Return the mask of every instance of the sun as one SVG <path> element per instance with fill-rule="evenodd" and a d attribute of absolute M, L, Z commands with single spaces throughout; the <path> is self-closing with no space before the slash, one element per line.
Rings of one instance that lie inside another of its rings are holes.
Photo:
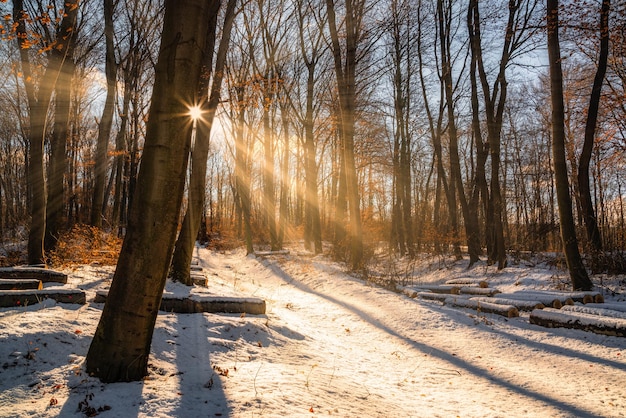
<path fill-rule="evenodd" d="M 196 105 L 195 106 L 191 106 L 188 113 L 192 120 L 198 120 L 202 115 L 202 111 L 200 107 L 201 106 Z"/>

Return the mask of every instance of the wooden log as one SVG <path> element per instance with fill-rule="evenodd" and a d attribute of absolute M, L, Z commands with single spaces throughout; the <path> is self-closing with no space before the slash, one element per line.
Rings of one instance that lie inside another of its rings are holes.
<path fill-rule="evenodd" d="M 556 309 L 560 309 L 564 303 L 558 298 L 553 295 L 536 292 L 519 291 L 521 292 L 503 293 L 499 294 L 498 297 L 505 299 L 523 300 L 528 301 L 533 301 L 541 303 L 547 307 L 551 307 Z M 565 299 L 565 304 L 571 304 L 575 303 L 570 299 Z"/>
<path fill-rule="evenodd" d="M 201 266 L 197 265 L 191 265 L 190 267 L 190 271 L 193 272 L 202 272 L 203 270 L 203 268 Z"/>
<path fill-rule="evenodd" d="M 413 299 L 417 297 L 418 296 L 418 292 L 416 290 L 407 288 L 402 288 L 402 293 L 409 297 Z"/>
<path fill-rule="evenodd" d="M 32 279 L 0 279 L 0 290 L 20 290 L 33 289 L 37 290 L 42 289 L 42 283 L 40 280 Z"/>
<path fill-rule="evenodd" d="M 448 297 L 450 298 L 445 299 L 444 304 L 454 306 L 473 309 L 485 313 L 497 314 L 508 318 L 520 316 L 517 307 L 510 305 L 504 305 L 478 301 L 474 299 L 456 298 Z"/>
<path fill-rule="evenodd" d="M 45 299 L 52 299 L 60 303 L 84 304 L 86 300 L 85 292 L 80 290 L 69 289 L 48 288 L 50 289 L 32 290 L 8 290 L 0 291 L 0 307 L 11 307 L 31 305 L 38 303 Z"/>
<path fill-rule="evenodd" d="M 481 288 L 486 288 L 488 287 L 488 283 L 486 280 L 477 278 L 459 278 L 455 279 L 452 279 L 445 282 L 445 284 L 454 285 L 476 285 Z"/>
<path fill-rule="evenodd" d="M 258 315 L 265 314 L 266 310 L 266 304 L 263 299 L 255 298 L 226 297 L 224 296 L 204 296 L 192 295 L 191 297 L 185 298 L 171 298 L 163 297 L 160 310 L 168 312 L 187 313 L 199 313 L 203 312 L 212 313 L 240 313 Z"/>
<path fill-rule="evenodd" d="M 610 309 L 616 311 L 626 312 L 626 302 L 612 302 L 608 303 L 591 303 L 584 305 L 590 307 L 599 308 Z"/>
<path fill-rule="evenodd" d="M 222 296 L 205 296 L 193 295 L 185 297 L 164 294 L 159 310 L 166 312 L 185 313 L 200 313 L 204 312 L 211 313 L 242 313 L 256 315 L 266 314 L 266 304 L 263 299 L 255 298 L 228 297 Z M 96 292 L 95 303 L 104 303 L 108 295 L 108 291 L 104 290 L 100 290 Z"/>
<path fill-rule="evenodd" d="M 501 298 L 502 297 L 498 296 L 494 297 L 475 297 L 469 299 L 476 300 L 481 302 L 485 302 L 503 305 L 511 305 L 516 307 L 520 311 L 527 311 L 529 312 L 535 309 L 541 309 L 546 308 L 544 304 L 540 302 L 529 300 L 521 300 Z"/>
<path fill-rule="evenodd" d="M 476 295 L 485 296 L 493 296 L 493 295 L 501 293 L 498 289 L 491 288 L 471 287 L 461 287 L 460 290 L 460 294 Z"/>
<path fill-rule="evenodd" d="M 550 308 L 546 308 L 542 310 L 536 310 L 532 312 L 529 319 L 530 323 L 550 328 L 555 328 L 560 327 L 572 329 L 578 329 L 604 335 L 626 337 L 626 320 L 618 318 L 604 317 L 582 313 L 574 312 L 567 312 Z"/>
<path fill-rule="evenodd" d="M 44 283 L 51 282 L 66 284 L 67 282 L 67 275 L 57 271 L 44 268 L 27 266 L 29 267 L 4 267 L 0 268 L 0 278 L 7 279 L 24 279 L 39 280 Z"/>
<path fill-rule="evenodd" d="M 460 286 L 454 285 L 417 285 L 418 291 L 426 291 L 435 293 L 448 294 L 460 294 Z"/>
<path fill-rule="evenodd" d="M 206 277 L 197 275 L 192 275 L 191 278 L 194 285 L 202 287 L 208 287 L 208 280 Z"/>
<path fill-rule="evenodd" d="M 615 318 L 626 319 L 626 312 L 619 311 L 608 309 L 604 307 L 600 308 L 596 307 L 589 307 L 588 304 L 583 306 L 579 305 L 572 305 L 564 306 L 560 309 L 563 311 L 570 312 L 575 312 L 588 314 L 609 317 Z"/>
<path fill-rule="evenodd" d="M 579 291 L 569 292 L 547 291 L 525 291 L 525 292 L 551 295 L 558 299 L 562 302 L 567 305 L 571 305 L 571 303 L 565 303 L 566 300 L 570 300 L 574 302 L 585 303 L 583 304 L 592 303 L 602 303 L 604 300 L 603 295 L 599 292 L 595 291 Z"/>
<path fill-rule="evenodd" d="M 277 255 L 286 255 L 290 254 L 290 250 L 278 250 L 276 251 L 256 251 L 254 254 L 257 256 L 263 257 Z"/>
<path fill-rule="evenodd" d="M 429 292 L 417 292 L 417 296 L 421 299 L 438 301 L 444 303 L 445 299 L 450 297 L 450 295 L 449 294 L 445 294 Z"/>

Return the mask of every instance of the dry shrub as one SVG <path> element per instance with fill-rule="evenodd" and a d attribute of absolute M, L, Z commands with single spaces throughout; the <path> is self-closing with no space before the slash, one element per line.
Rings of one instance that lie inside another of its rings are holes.
<path fill-rule="evenodd" d="M 50 252 L 49 257 L 49 263 L 56 267 L 69 265 L 97 263 L 104 265 L 116 265 L 121 247 L 122 240 L 116 236 L 112 234 L 91 226 L 85 225 L 76 225 L 69 230 L 61 234 L 58 241 L 55 249 Z"/>

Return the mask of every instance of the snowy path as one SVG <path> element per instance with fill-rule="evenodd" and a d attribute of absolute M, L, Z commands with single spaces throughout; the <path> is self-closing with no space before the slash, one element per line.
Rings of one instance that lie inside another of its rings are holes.
<path fill-rule="evenodd" d="M 626 417 L 626 338 L 609 337 L 573 330 L 550 330 L 528 324 L 527 318 L 506 319 L 407 298 L 403 295 L 370 286 L 343 273 L 340 267 L 322 257 L 292 256 L 258 259 L 236 251 L 222 254 L 201 249 L 200 260 L 215 294 L 257 296 L 267 300 L 267 315 L 256 316 L 160 313 L 155 330 L 148 376 L 141 382 L 106 384 L 84 374 L 82 365 L 102 309 L 102 303 L 79 306 L 56 304 L 51 301 L 26 307 L 0 309 L 0 417 L 83 417 L 95 412 L 100 417 L 194 418 L 199 417 L 301 417 L 324 416 L 351 417 Z M 501 288 L 548 288 L 558 273 L 537 268 L 510 267 L 502 274 L 476 268 L 471 275 L 486 275 Z M 70 272 L 71 285 L 84 289 L 91 301 L 97 289 L 107 286 L 112 267 L 80 266 Z M 469 273 L 461 268 L 425 269 L 419 280 L 439 281 Z M 168 283 L 168 291 L 180 291 L 181 287 Z"/>
<path fill-rule="evenodd" d="M 279 346 L 267 348 L 268 362 L 240 368 L 224 386 L 227 398 L 231 387 L 255 386 L 256 390 L 249 393 L 250 402 L 234 406 L 235 416 L 249 416 L 283 410 L 294 413 L 312 410 L 344 416 L 518 416 L 619 416 L 626 413 L 626 364 L 621 353 L 625 345 L 621 339 L 598 336 L 578 331 L 546 330 L 526 324 L 524 319 L 506 320 L 498 317 L 476 318 L 468 312 L 413 300 L 397 294 L 364 285 L 326 264 L 304 259 L 262 262 L 267 269 L 261 270 L 254 265 L 259 261 L 250 258 L 234 267 L 218 266 L 217 270 L 232 274 L 221 279 L 268 301 L 268 325 L 287 338 Z M 217 361 L 228 363 L 227 353 Z"/>

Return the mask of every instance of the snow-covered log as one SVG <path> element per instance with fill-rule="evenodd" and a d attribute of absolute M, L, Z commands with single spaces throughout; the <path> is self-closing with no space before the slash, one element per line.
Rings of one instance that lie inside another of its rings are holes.
<path fill-rule="evenodd" d="M 519 291 L 521 292 L 502 293 L 498 295 L 499 298 L 538 302 L 543 304 L 544 306 L 559 309 L 565 304 L 571 304 L 575 303 L 571 299 L 565 298 L 561 299 L 550 294 L 539 292 Z"/>
<path fill-rule="evenodd" d="M 277 255 L 289 255 L 291 251 L 287 250 L 277 250 L 275 251 L 257 251 L 254 253 L 256 257 L 257 256 L 263 257 Z"/>
<path fill-rule="evenodd" d="M 476 285 L 481 288 L 486 288 L 488 287 L 488 283 L 485 279 L 473 278 L 458 278 L 456 279 L 452 279 L 445 282 L 445 284 L 454 285 Z"/>
<path fill-rule="evenodd" d="M 471 300 L 476 300 L 482 302 L 492 303 L 502 305 L 511 305 L 516 307 L 520 311 L 531 311 L 535 309 L 541 309 L 546 308 L 544 304 L 540 302 L 531 300 L 521 300 L 502 298 L 499 296 L 495 297 L 481 297 L 471 298 Z"/>
<path fill-rule="evenodd" d="M 570 300 L 574 302 L 585 303 L 583 304 L 592 303 L 604 303 L 604 298 L 600 292 L 594 291 L 577 291 L 569 292 L 547 291 L 525 291 L 525 292 L 551 295 L 560 300 L 564 304 L 568 305 L 571 303 L 565 303 L 566 300 Z"/>
<path fill-rule="evenodd" d="M 585 306 L 590 307 L 608 309 L 616 311 L 626 312 L 626 302 L 611 302 L 609 303 L 590 303 L 585 305 Z"/>
<path fill-rule="evenodd" d="M 418 292 L 417 295 L 420 299 L 431 300 L 433 300 L 438 301 L 443 303 L 446 299 L 450 297 L 450 296 L 451 295 L 447 294 L 428 292 Z"/>
<path fill-rule="evenodd" d="M 605 308 L 605 307 L 597 308 L 599 307 L 591 307 L 587 305 L 582 306 L 580 305 L 568 305 L 561 308 L 562 311 L 583 313 L 588 314 L 609 317 L 615 318 L 626 319 L 626 312 L 623 312 Z"/>
<path fill-rule="evenodd" d="M 49 288 L 51 289 L 33 290 L 6 290 L 0 291 L 0 307 L 11 307 L 31 305 L 38 303 L 45 299 L 52 299 L 60 303 L 84 304 L 86 301 L 85 293 L 81 290 L 69 289 Z"/>
<path fill-rule="evenodd" d="M 530 323 L 550 328 L 555 328 L 560 327 L 572 329 L 578 329 L 593 332 L 599 334 L 624 337 L 626 334 L 626 320 L 618 318 L 604 317 L 584 313 L 574 312 L 569 312 L 548 308 L 532 311 L 530 318 Z"/>
<path fill-rule="evenodd" d="M 497 304 L 486 302 L 482 302 L 474 299 L 458 298 L 450 297 L 444 300 L 444 304 L 454 306 L 473 309 L 479 311 L 479 312 L 495 314 L 510 318 L 519 316 L 519 310 L 514 306 Z"/>
<path fill-rule="evenodd" d="M 204 312 L 213 313 L 241 313 L 257 315 L 265 314 L 266 308 L 266 304 L 264 299 L 243 297 L 207 296 L 201 296 L 194 295 L 184 298 L 172 297 L 174 298 L 163 297 L 160 308 L 161 311 L 183 313 L 200 313 Z"/>
<path fill-rule="evenodd" d="M 492 288 L 470 287 L 465 287 L 465 286 L 460 288 L 459 292 L 460 294 L 464 294 L 482 296 L 493 296 L 493 295 L 501 293 L 499 290 Z"/>
<path fill-rule="evenodd" d="M 0 279 L 0 290 L 18 290 L 33 289 L 37 290 L 42 289 L 42 283 L 40 280 L 32 279 Z"/>
<path fill-rule="evenodd" d="M 418 291 L 427 291 L 435 293 L 452 294 L 460 294 L 460 286 L 454 285 L 417 285 Z"/>
<path fill-rule="evenodd" d="M 166 312 L 185 313 L 200 313 L 204 312 L 213 313 L 241 313 L 257 315 L 264 314 L 266 310 L 266 304 L 263 299 L 248 297 L 203 296 L 197 295 L 185 296 L 187 297 L 164 294 L 161 303 L 159 310 Z M 96 291 L 95 303 L 105 303 L 108 292 L 103 290 Z"/>
<path fill-rule="evenodd" d="M 0 278 L 5 279 L 24 279 L 39 280 L 44 283 L 51 282 L 66 284 L 67 282 L 67 275 L 57 271 L 39 267 L 24 266 L 26 267 L 6 267 L 0 268 Z"/>

